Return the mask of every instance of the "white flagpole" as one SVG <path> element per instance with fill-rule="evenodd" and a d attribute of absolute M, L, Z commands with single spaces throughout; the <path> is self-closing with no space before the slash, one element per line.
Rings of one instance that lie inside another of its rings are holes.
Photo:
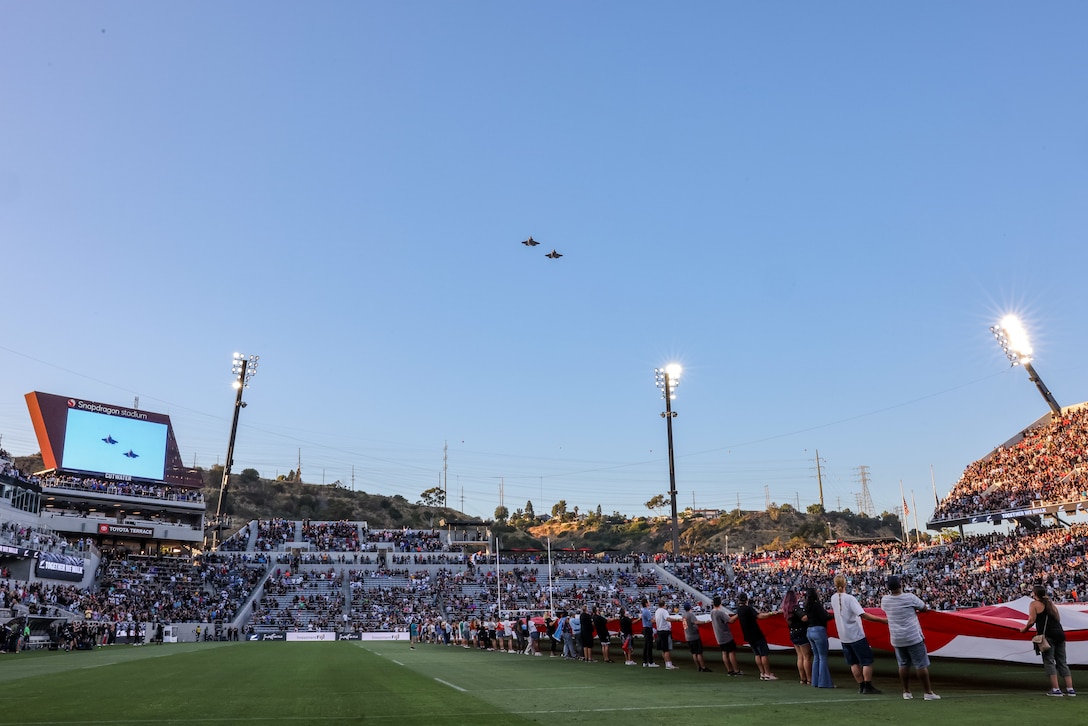
<path fill-rule="evenodd" d="M 550 615 L 554 615 L 554 591 L 553 584 L 552 559 L 550 545 L 550 536 L 547 539 L 548 567 L 549 600 L 549 605 Z"/>
<path fill-rule="evenodd" d="M 914 517 L 915 521 L 916 539 L 920 545 L 920 531 L 918 519 L 918 511 L 917 506 L 915 500 L 915 494 L 912 488 L 912 500 L 911 504 L 914 509 Z"/>
<path fill-rule="evenodd" d="M 940 502 L 938 497 L 935 483 L 935 479 L 934 470 L 932 465 L 930 465 L 931 475 L 931 480 L 934 498 L 935 502 L 935 506 L 939 506 Z"/>
<path fill-rule="evenodd" d="M 902 521 L 903 533 L 906 544 L 910 545 L 909 532 L 907 526 L 907 518 L 908 514 L 905 510 L 903 513 Z M 904 511 L 906 506 L 902 480 L 900 480 L 899 485 L 900 487 L 901 501 Z"/>

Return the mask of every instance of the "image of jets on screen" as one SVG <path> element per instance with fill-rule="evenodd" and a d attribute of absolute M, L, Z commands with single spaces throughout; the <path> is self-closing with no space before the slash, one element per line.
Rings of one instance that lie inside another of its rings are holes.
<path fill-rule="evenodd" d="M 153 481 L 188 489 L 200 489 L 203 485 L 201 472 L 193 467 L 185 467 L 179 452 L 169 415 L 120 405 L 34 391 L 26 394 L 27 406 L 41 450 L 44 470 L 122 480 Z"/>
<path fill-rule="evenodd" d="M 164 475 L 167 444 L 167 425 L 113 413 L 109 407 L 99 406 L 102 411 L 72 407 L 68 409 L 61 463 L 63 469 L 70 470 L 107 473 L 161 481 Z"/>

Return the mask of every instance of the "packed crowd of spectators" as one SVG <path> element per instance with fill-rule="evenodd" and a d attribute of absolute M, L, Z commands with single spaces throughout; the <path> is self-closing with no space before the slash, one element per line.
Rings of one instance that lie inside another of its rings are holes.
<path fill-rule="evenodd" d="M 302 523 L 302 539 L 321 551 L 356 552 L 361 551 L 359 528 L 359 523 L 346 521 L 313 523 L 307 520 Z"/>
<path fill-rule="evenodd" d="M 91 545 L 91 538 L 74 538 L 74 541 L 44 528 L 26 525 L 11 521 L 0 524 L 0 543 L 40 551 L 68 554 L 89 550 Z"/>
<path fill-rule="evenodd" d="M 22 482 L 29 482 L 32 480 L 15 466 L 6 450 L 0 449 L 0 476 L 10 479 Z"/>
<path fill-rule="evenodd" d="M 284 543 L 294 540 L 296 529 L 296 523 L 282 518 L 277 518 L 269 520 L 257 520 L 257 537 L 254 548 L 259 551 L 273 551 L 279 549 Z"/>
<path fill-rule="evenodd" d="M 988 456 L 969 465 L 948 495 L 934 511 L 933 521 L 951 520 L 983 514 L 1028 508 L 1037 503 L 1061 503 L 1088 498 L 1088 406 L 1072 411 L 1067 411 L 1048 424 L 1026 431 L 1018 442 L 998 448 Z"/>
<path fill-rule="evenodd" d="M 205 502 L 201 490 L 156 484 L 110 480 L 103 480 L 87 477 L 65 476 L 50 475 L 40 478 L 39 482 L 42 487 L 116 495 L 187 502 Z"/>
<path fill-rule="evenodd" d="M 786 589 L 811 586 L 825 590 L 836 573 L 848 577 L 852 591 L 864 607 L 877 607 L 884 590 L 884 580 L 889 573 L 900 574 L 906 586 L 937 609 L 952 610 L 1012 601 L 1024 595 L 1033 584 L 1046 583 L 1057 601 L 1082 600 L 1088 586 L 1088 525 L 1078 524 L 1071 527 L 971 536 L 951 544 L 926 547 L 903 544 L 848 545 L 822 549 L 810 548 L 772 553 L 699 556 L 673 567 L 676 575 L 707 596 L 719 595 L 729 604 L 742 592 L 748 594 L 754 608 L 776 609 Z"/>
<path fill-rule="evenodd" d="M 231 620 L 255 585 L 265 574 L 265 564 L 242 557 L 227 555 L 214 555 L 195 561 L 187 558 L 142 556 L 118 551 L 104 553 L 96 590 L 80 591 L 78 598 L 67 600 L 65 607 L 83 614 L 86 620 L 100 622 L 171 622 Z"/>
<path fill-rule="evenodd" d="M 467 556 L 462 552 L 432 552 L 425 554 L 414 553 L 412 554 L 394 554 L 390 556 L 390 563 L 395 564 L 404 565 L 408 564 L 425 565 L 445 565 L 449 564 L 462 565 L 468 560 Z"/>
<path fill-rule="evenodd" d="M 46 583 L 39 581 L 30 582 L 4 579 L 0 584 L 0 609 L 18 610 L 30 615 L 47 615 L 76 610 L 82 594 L 79 588 L 68 584 Z"/>
<path fill-rule="evenodd" d="M 400 529 L 393 529 L 365 530 L 364 535 L 366 542 L 372 545 L 385 544 L 391 544 L 394 551 L 404 553 L 435 552 L 446 550 L 447 546 L 440 531 L 434 530 L 421 530 L 406 528 Z"/>
<path fill-rule="evenodd" d="M 1056 601 L 1083 600 L 1088 586 L 1088 524 L 980 535 L 933 546 L 897 543 L 859 544 L 755 553 L 707 553 L 674 561 L 662 555 L 634 554 L 620 558 L 620 565 L 581 562 L 584 552 L 555 552 L 552 564 L 504 564 L 497 573 L 494 560 L 480 553 L 457 563 L 452 553 L 425 550 L 444 533 L 407 530 L 366 531 L 361 523 L 348 528 L 311 526 L 317 537 L 341 538 L 352 529 L 360 533 L 360 546 L 381 542 L 383 552 L 287 552 L 281 547 L 301 529 L 299 522 L 264 520 L 239 531 L 257 533 L 253 550 L 226 548 L 194 559 L 137 555 L 123 550 L 105 551 L 95 587 L 85 591 L 72 585 L 0 580 L 0 608 L 17 608 L 30 614 L 79 614 L 86 622 L 112 624 L 143 622 L 235 622 L 260 582 L 269 576 L 252 605 L 251 627 L 353 631 L 403 630 L 413 623 L 447 624 L 496 617 L 499 613 L 559 610 L 578 611 L 595 604 L 610 612 L 635 606 L 642 597 L 665 601 L 671 609 L 694 597 L 708 602 L 716 594 L 729 606 L 744 592 L 757 609 L 776 610 L 786 590 L 810 586 L 826 592 L 834 575 L 844 574 L 864 607 L 878 607 L 887 574 L 900 574 L 907 588 L 938 609 L 951 610 L 1016 600 L 1031 584 L 1046 583 Z M 35 532 L 9 522 L 0 528 L 0 537 L 33 540 Z M 670 572 L 690 588 L 676 584 L 661 571 Z M 450 564 L 433 562 L 437 555 L 449 555 Z"/>

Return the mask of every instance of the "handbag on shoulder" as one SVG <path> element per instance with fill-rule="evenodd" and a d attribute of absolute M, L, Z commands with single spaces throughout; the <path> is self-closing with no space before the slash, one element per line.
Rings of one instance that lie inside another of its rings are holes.
<path fill-rule="evenodd" d="M 1045 625 L 1040 631 L 1037 627 L 1038 634 L 1031 639 L 1037 649 L 1040 653 L 1048 651 L 1052 647 L 1045 635 Z"/>

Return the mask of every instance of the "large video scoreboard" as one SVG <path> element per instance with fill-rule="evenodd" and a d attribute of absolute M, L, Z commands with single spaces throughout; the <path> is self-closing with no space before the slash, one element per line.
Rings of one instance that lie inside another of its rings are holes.
<path fill-rule="evenodd" d="M 163 482 L 171 485 L 201 487 L 199 473 L 184 469 L 168 415 L 81 399 L 31 391 L 25 396 L 46 469 L 126 481 Z"/>

